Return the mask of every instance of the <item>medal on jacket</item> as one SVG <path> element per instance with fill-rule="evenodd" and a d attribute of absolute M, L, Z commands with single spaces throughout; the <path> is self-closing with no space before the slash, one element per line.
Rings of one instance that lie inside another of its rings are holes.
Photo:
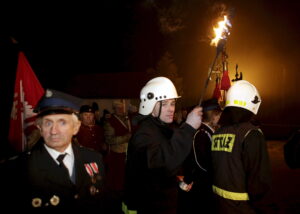
<path fill-rule="evenodd" d="M 89 191 L 90 189 L 90 194 L 93 195 L 94 195 L 100 191 L 95 187 L 94 183 L 95 184 L 98 182 L 96 181 L 101 179 L 101 176 L 99 174 L 99 169 L 97 163 L 93 162 L 91 163 L 84 164 L 85 168 L 87 172 L 90 176 L 91 180 L 91 183 L 94 185 L 91 185 Z"/>
<path fill-rule="evenodd" d="M 95 176 L 93 175 L 95 174 L 99 174 L 99 169 L 97 163 L 94 162 L 85 164 L 84 165 L 87 172 L 90 176 L 91 177 Z"/>
<path fill-rule="evenodd" d="M 36 208 L 39 207 L 41 207 L 42 203 L 42 199 L 38 198 L 33 198 L 32 201 L 32 206 Z"/>
<path fill-rule="evenodd" d="M 90 188 L 90 194 L 94 196 L 95 194 L 99 192 L 99 191 L 93 184 Z"/>
<path fill-rule="evenodd" d="M 55 195 L 54 194 L 50 200 L 51 205 L 56 206 L 59 204 L 60 200 L 61 199 L 57 196 Z"/>

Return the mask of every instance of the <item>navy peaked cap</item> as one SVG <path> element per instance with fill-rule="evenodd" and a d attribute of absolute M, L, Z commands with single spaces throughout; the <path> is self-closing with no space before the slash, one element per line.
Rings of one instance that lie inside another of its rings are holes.
<path fill-rule="evenodd" d="M 201 106 L 203 107 L 203 112 L 209 111 L 212 110 L 217 110 L 221 111 L 221 108 L 219 104 L 217 99 L 213 98 L 211 99 L 210 99 L 203 101 Z"/>
<path fill-rule="evenodd" d="M 80 108 L 80 113 L 88 112 L 95 113 L 95 109 L 93 108 L 89 105 L 82 105 Z"/>
<path fill-rule="evenodd" d="M 67 114 L 78 113 L 80 106 L 83 101 L 82 99 L 63 92 L 51 89 L 47 89 L 44 95 L 40 100 L 36 106 L 34 110 L 34 112 L 38 114 L 38 116 L 43 116 L 51 114 Z"/>

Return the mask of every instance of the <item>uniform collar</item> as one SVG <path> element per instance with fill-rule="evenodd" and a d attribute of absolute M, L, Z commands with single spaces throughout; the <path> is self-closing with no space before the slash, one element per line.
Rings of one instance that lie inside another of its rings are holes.
<path fill-rule="evenodd" d="M 63 152 L 62 153 L 55 150 L 49 147 L 45 144 L 44 143 L 45 148 L 53 159 L 56 160 L 57 157 L 61 154 L 67 153 L 67 155 L 71 155 L 69 156 L 74 157 L 73 149 L 72 148 L 71 143 L 70 143 L 66 150 Z"/>
<path fill-rule="evenodd" d="M 207 128 L 209 128 L 214 134 L 215 130 L 210 126 L 209 125 L 207 122 L 202 122 L 203 125 L 207 126 Z"/>

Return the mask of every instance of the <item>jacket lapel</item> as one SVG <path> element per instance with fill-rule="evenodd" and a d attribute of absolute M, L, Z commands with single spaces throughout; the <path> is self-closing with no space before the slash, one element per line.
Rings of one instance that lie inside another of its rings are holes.
<path fill-rule="evenodd" d="M 60 168 L 47 151 L 44 146 L 41 146 L 39 151 L 36 156 L 37 159 L 36 162 L 38 165 L 38 173 L 40 173 L 40 176 L 44 177 L 45 184 L 51 184 L 51 185 L 55 184 L 65 186 L 72 185 L 71 181 L 70 180 L 66 175 L 64 171 Z"/>
<path fill-rule="evenodd" d="M 77 145 L 73 144 L 72 145 L 72 146 L 74 154 L 74 161 L 75 159 L 74 165 L 76 180 L 76 184 L 77 188 L 82 187 L 83 187 L 86 185 L 91 183 L 91 181 L 90 177 L 86 171 L 86 170 L 84 166 L 84 160 L 83 160 L 79 150 L 79 148 Z"/>

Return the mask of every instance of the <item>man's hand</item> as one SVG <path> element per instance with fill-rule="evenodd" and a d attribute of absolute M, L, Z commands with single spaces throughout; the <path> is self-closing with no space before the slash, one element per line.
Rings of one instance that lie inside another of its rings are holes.
<path fill-rule="evenodd" d="M 194 129 L 198 129 L 200 127 L 202 120 L 202 116 L 203 112 L 202 111 L 202 107 L 198 106 L 194 108 L 188 115 L 186 121 L 186 123 L 193 127 Z"/>

